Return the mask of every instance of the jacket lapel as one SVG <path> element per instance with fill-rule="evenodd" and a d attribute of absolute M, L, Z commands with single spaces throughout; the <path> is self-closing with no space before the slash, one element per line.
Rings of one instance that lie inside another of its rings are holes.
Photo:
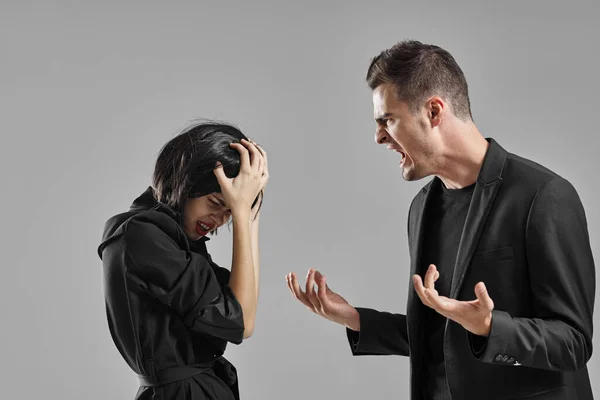
<path fill-rule="evenodd" d="M 411 349 L 414 353 L 419 350 L 415 340 L 420 335 L 418 330 L 420 323 L 420 317 L 419 308 L 420 300 L 417 295 L 412 282 L 412 275 L 419 273 L 422 256 L 424 243 L 426 209 L 434 191 L 433 185 L 437 184 L 435 177 L 431 182 L 426 185 L 419 194 L 420 198 L 417 198 L 414 205 L 415 209 L 415 217 L 409 215 L 410 233 L 410 267 L 409 286 L 407 304 L 407 314 L 409 334 Z"/>
<path fill-rule="evenodd" d="M 507 152 L 496 142 L 492 138 L 487 138 L 490 143 L 475 186 L 462 233 L 457 255 L 452 281 L 450 293 L 450 298 L 456 298 L 461 287 L 464 277 L 477 246 L 486 221 L 498 190 L 502 181 L 502 174 L 507 156 Z"/>
<path fill-rule="evenodd" d="M 425 212 L 428 204 L 432 196 L 434 185 L 437 184 L 437 178 L 434 178 L 431 182 L 422 189 L 423 195 L 421 201 L 416 203 L 416 223 L 415 221 L 413 232 L 411 232 L 412 245 L 410 249 L 410 260 L 411 258 L 410 273 L 410 277 L 419 272 L 419 268 L 422 257 L 425 231 Z"/>

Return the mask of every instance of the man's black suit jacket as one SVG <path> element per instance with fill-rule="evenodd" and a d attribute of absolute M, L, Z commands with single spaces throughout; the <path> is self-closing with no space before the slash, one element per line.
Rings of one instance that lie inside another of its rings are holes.
<path fill-rule="evenodd" d="M 492 139 L 488 139 L 489 146 L 476 183 L 461 239 L 452 280 L 450 298 L 468 301 L 475 299 L 474 286 L 483 280 L 495 305 L 490 335 L 487 339 L 477 338 L 451 319 L 447 321 L 444 337 L 444 352 L 448 382 L 453 400 L 509 399 L 586 400 L 593 398 L 586 364 L 592 353 L 592 332 L 595 289 L 595 270 L 584 209 L 576 190 L 569 182 L 541 165 L 508 152 Z M 353 355 L 410 355 L 411 377 L 411 400 L 422 399 L 423 349 L 421 326 L 422 304 L 409 279 L 410 284 L 406 315 L 383 312 L 360 307 L 360 333 L 347 331 Z M 411 204 L 408 219 L 408 234 L 411 263 L 410 276 L 418 272 L 428 249 L 422 248 L 424 215 L 433 185 L 440 185 L 440 180 L 436 177 L 419 192 Z"/>

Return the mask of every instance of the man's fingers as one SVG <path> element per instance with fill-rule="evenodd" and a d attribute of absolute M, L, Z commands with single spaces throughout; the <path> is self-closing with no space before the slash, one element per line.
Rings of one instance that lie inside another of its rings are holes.
<path fill-rule="evenodd" d="M 305 293 L 303 293 L 297 280 L 296 274 L 292 272 L 290 282 L 291 280 L 291 285 L 294 295 L 298 300 L 312 311 L 314 311 L 312 305 L 308 300 L 306 297 Z"/>
<path fill-rule="evenodd" d="M 309 298 L 313 292 L 314 294 L 314 281 L 312 278 L 312 269 L 309 269 L 306 278 L 306 282 L 305 293 L 306 293 Z"/>
<path fill-rule="evenodd" d="M 291 282 L 291 273 L 287 273 L 289 274 L 286 274 L 286 283 L 288 287 L 288 288 L 294 297 L 297 298 L 294 292 Z"/>
<path fill-rule="evenodd" d="M 307 301 L 306 298 L 305 293 L 302 292 L 295 273 L 293 273 L 292 272 L 290 281 L 292 289 L 295 295 L 298 299 L 299 300 L 304 303 Z"/>
<path fill-rule="evenodd" d="M 457 322 L 455 318 L 460 315 L 462 315 L 465 311 L 466 302 L 459 301 L 454 299 L 450 299 L 446 297 L 439 295 L 435 289 L 425 289 L 425 295 L 432 308 L 436 310 L 440 314 Z"/>
<path fill-rule="evenodd" d="M 486 309 L 491 310 L 489 311 L 493 310 L 494 306 L 493 300 L 491 298 L 484 283 L 483 282 L 479 282 L 475 287 L 475 294 L 480 303 L 480 305 Z"/>
<path fill-rule="evenodd" d="M 319 293 L 317 294 L 323 296 L 323 298 L 327 298 L 328 293 L 329 294 L 333 294 L 334 293 L 330 288 L 327 283 L 326 277 L 316 270 L 315 273 L 315 280 L 319 288 Z"/>
<path fill-rule="evenodd" d="M 435 265 L 431 264 L 428 269 L 425 276 L 425 282 L 424 286 L 429 289 L 433 289 L 434 287 L 434 283 L 436 279 L 435 275 L 437 273 L 439 277 L 439 274 Z"/>
<path fill-rule="evenodd" d="M 316 271 L 315 272 L 315 279 L 318 286 L 318 291 L 317 296 L 324 310 L 327 303 L 327 299 L 328 301 L 327 295 L 330 291 L 327 285 L 325 276 L 323 276 L 320 272 Z"/>
<path fill-rule="evenodd" d="M 426 295 L 425 294 L 425 288 L 419 275 L 414 275 L 413 278 L 413 285 L 418 296 L 425 305 L 429 307 L 432 307 L 429 302 Z"/>
<path fill-rule="evenodd" d="M 314 280 L 314 270 L 311 268 L 308 273 L 306 283 L 306 295 L 313 308 L 315 312 L 320 312 L 321 308 L 319 301 L 314 290 L 315 281 Z"/>
<path fill-rule="evenodd" d="M 295 290 L 294 289 L 292 279 L 293 281 L 293 273 L 289 273 L 286 277 L 287 284 L 289 289 L 292 294 L 296 299 L 300 300 Z"/>

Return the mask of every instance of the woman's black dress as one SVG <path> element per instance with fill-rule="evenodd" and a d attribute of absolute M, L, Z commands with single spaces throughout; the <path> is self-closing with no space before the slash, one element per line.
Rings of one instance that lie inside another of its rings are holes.
<path fill-rule="evenodd" d="M 238 345 L 242 342 L 244 328 L 241 307 L 228 285 L 229 271 L 213 263 L 205 244 L 207 237 L 190 243 L 181 226 L 181 215 L 170 208 L 155 201 L 150 187 L 132 205 L 129 211 L 112 217 L 106 222 L 102 242 L 97 251 L 103 262 L 105 301 L 109 327 L 114 343 L 125 360 L 140 379 L 140 388 L 135 399 L 219 399 L 228 400 L 239 399 L 236 369 L 223 356 L 228 341 Z"/>

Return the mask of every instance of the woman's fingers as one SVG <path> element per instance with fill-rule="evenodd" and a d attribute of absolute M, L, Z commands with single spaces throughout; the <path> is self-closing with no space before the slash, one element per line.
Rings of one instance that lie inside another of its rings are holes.
<path fill-rule="evenodd" d="M 263 157 L 263 158 L 265 162 L 265 167 L 268 167 L 268 163 L 267 154 L 265 150 L 259 145 L 255 142 L 253 142 L 254 144 L 257 148 Z"/>
<path fill-rule="evenodd" d="M 243 144 L 250 154 L 250 165 L 252 169 L 258 172 L 260 171 L 260 175 L 262 175 L 262 169 L 263 159 L 261 154 L 254 144 L 250 140 L 242 139 L 241 143 Z"/>
<path fill-rule="evenodd" d="M 250 156 L 248 149 L 243 145 L 241 143 L 235 142 L 236 143 L 231 143 L 230 146 L 231 147 L 235 148 L 240 154 L 240 172 L 243 171 L 248 171 L 251 169 Z"/>
<path fill-rule="evenodd" d="M 263 176 L 266 175 L 268 176 L 268 161 L 266 151 L 259 145 L 255 142 L 252 142 L 261 154 L 263 160 L 262 171 Z"/>
<path fill-rule="evenodd" d="M 217 161 L 216 167 L 215 165 L 214 173 L 221 188 L 228 187 L 226 186 L 230 184 L 231 179 L 227 177 L 224 171 L 224 169 L 221 163 Z"/>

